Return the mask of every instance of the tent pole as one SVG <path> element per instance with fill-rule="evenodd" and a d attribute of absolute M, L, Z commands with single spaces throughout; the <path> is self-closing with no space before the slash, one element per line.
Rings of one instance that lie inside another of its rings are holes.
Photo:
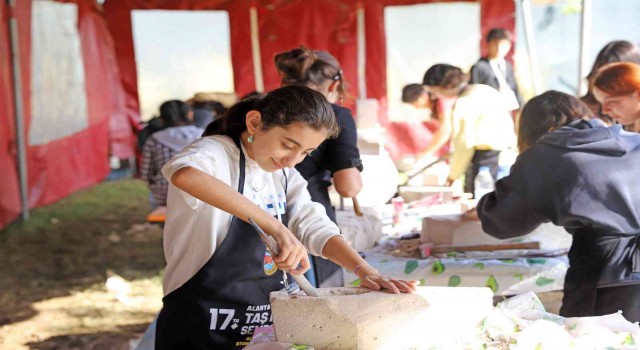
<path fill-rule="evenodd" d="M 15 0 L 7 0 L 7 4 L 11 10 L 9 21 L 9 26 L 11 45 L 11 55 L 13 78 L 13 90 L 15 110 L 15 128 L 17 144 L 17 156 L 19 176 L 21 205 L 22 220 L 28 220 L 30 215 L 28 201 L 27 167 L 26 154 L 26 148 L 24 126 L 24 115 L 22 91 L 20 54 L 17 18 L 14 16 L 15 4 Z"/>
<path fill-rule="evenodd" d="M 529 0 L 521 0 L 521 8 L 523 16 L 523 20 L 525 29 L 525 36 L 529 58 L 530 72 L 533 86 L 534 94 L 537 95 L 541 93 L 540 72 L 538 63 L 534 29 L 532 16 L 531 1 Z"/>
<path fill-rule="evenodd" d="M 262 67 L 261 62 L 261 56 L 259 36 L 258 19 L 258 15 L 256 7 L 250 7 L 250 17 L 251 39 L 252 52 L 254 71 L 255 87 L 256 91 L 260 92 L 264 92 L 264 83 Z"/>
<path fill-rule="evenodd" d="M 367 94 L 366 91 L 366 62 L 365 31 L 365 18 L 364 7 L 360 4 L 357 10 L 357 62 L 358 84 L 358 98 L 363 100 L 366 99 Z"/>
<path fill-rule="evenodd" d="M 586 92 L 585 86 L 583 78 L 588 74 L 586 70 L 588 66 L 587 58 L 588 52 L 590 49 L 590 37 L 589 33 L 591 29 L 591 16 L 592 4 L 591 0 L 582 0 L 581 24 L 580 41 L 580 48 L 579 67 L 577 87 L 577 96 L 583 96 Z"/>

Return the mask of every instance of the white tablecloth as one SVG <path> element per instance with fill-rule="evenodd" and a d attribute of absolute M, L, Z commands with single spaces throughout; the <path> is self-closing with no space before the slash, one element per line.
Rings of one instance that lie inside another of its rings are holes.
<path fill-rule="evenodd" d="M 448 258 L 412 259 L 398 258 L 374 252 L 365 252 L 365 260 L 384 275 L 394 278 L 409 280 L 419 280 L 421 285 L 432 286 L 489 287 L 493 290 L 495 295 L 513 295 L 529 291 L 537 293 L 562 290 L 565 276 L 568 266 L 568 260 L 566 255 L 558 257 L 499 259 L 462 259 Z M 344 276 L 345 286 L 359 285 L 359 278 L 346 270 Z"/>

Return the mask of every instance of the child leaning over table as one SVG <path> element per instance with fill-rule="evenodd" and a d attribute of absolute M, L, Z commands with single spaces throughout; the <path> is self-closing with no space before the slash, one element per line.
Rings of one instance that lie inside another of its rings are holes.
<path fill-rule="evenodd" d="M 240 102 L 207 128 L 208 136 L 195 141 L 163 167 L 163 173 L 171 183 L 168 199 L 168 214 L 164 232 L 164 250 L 167 263 L 163 284 L 164 290 L 163 307 L 157 320 L 156 349 L 239 349 L 251 339 L 251 333 L 245 313 L 248 309 L 265 310 L 259 325 L 270 324 L 269 293 L 282 288 L 280 274 L 276 274 L 277 267 L 293 274 L 302 274 L 310 267 L 306 248 L 314 255 L 324 256 L 356 274 L 362 280 L 362 286 L 375 290 L 383 288 L 395 293 L 415 291 L 415 283 L 383 277 L 359 256 L 339 234 L 337 226 L 328 218 L 322 205 L 312 202 L 302 177 L 293 167 L 327 138 L 337 134 L 338 128 L 331 106 L 322 94 L 304 86 L 286 86 L 271 92 L 262 99 L 252 99 Z M 250 217 L 277 241 L 281 251 L 279 256 L 270 256 L 256 231 L 247 222 Z"/>

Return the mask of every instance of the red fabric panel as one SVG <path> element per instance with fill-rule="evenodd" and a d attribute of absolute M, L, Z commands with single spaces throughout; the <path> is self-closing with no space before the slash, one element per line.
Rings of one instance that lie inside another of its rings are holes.
<path fill-rule="evenodd" d="M 90 115 L 100 116 L 99 120 L 109 119 L 109 143 L 110 155 L 123 159 L 135 157 L 136 135 L 134 131 L 139 127 L 138 119 L 129 118 L 126 107 L 125 93 L 121 81 L 115 53 L 115 47 L 105 20 L 101 13 L 92 7 L 82 19 L 80 32 L 82 36 L 85 64 L 88 60 L 92 63 L 85 66 L 87 81 L 87 91 L 89 100 L 95 102 L 89 104 L 89 111 Z"/>
<path fill-rule="evenodd" d="M 30 185 L 29 202 L 31 207 L 52 203 L 74 192 L 103 180 L 109 172 L 109 135 L 110 115 L 123 109 L 114 107 L 114 96 L 120 87 L 114 75 L 113 65 L 109 58 L 111 48 L 107 38 L 102 17 L 98 13 L 91 0 L 69 1 L 78 5 L 78 26 L 85 71 L 85 79 L 88 115 L 88 127 L 74 135 L 42 145 L 28 147 L 29 187 Z M 29 45 L 23 52 L 31 51 Z"/>
<path fill-rule="evenodd" d="M 127 115 L 131 122 L 138 125 L 140 118 L 137 82 L 137 78 L 131 17 L 131 11 L 144 9 L 183 10 L 225 10 L 229 12 L 231 44 L 231 56 L 233 64 L 234 84 L 237 95 L 241 95 L 255 90 L 251 44 L 249 12 L 249 7 L 256 6 L 257 0 L 178 0 L 174 1 L 152 0 L 107 0 L 104 4 L 104 14 L 115 45 L 119 70 L 125 92 Z"/>
<path fill-rule="evenodd" d="M 115 46 L 116 54 L 121 81 L 125 94 L 126 115 L 133 125 L 139 124 L 140 119 L 139 104 L 137 86 L 137 77 L 133 44 L 133 38 L 131 18 L 132 2 L 123 1 L 119 2 L 107 1 L 104 4 L 104 15 Z"/>
<path fill-rule="evenodd" d="M 426 122 L 390 122 L 385 125 L 385 147 L 392 159 L 397 160 L 405 156 L 414 156 L 425 149 L 431 140 L 438 127 L 438 123 L 434 121 Z"/>
<path fill-rule="evenodd" d="M 14 101 L 12 75 L 11 51 L 9 25 L 9 8 L 3 0 L 0 4 L 0 102 L 0 126 L 0 168 L 2 172 L 0 184 L 0 229 L 20 214 L 21 208 L 21 204 L 19 190 L 19 182 L 17 170 L 15 126 L 14 119 Z"/>
<path fill-rule="evenodd" d="M 98 10 L 91 3 L 84 0 L 57 0 L 61 2 L 77 3 L 79 7 L 79 27 L 85 63 L 85 72 L 88 100 L 95 102 L 87 104 L 90 119 L 99 123 L 106 119 L 109 119 L 109 154 L 122 159 L 135 157 L 136 137 L 134 130 L 138 129 L 139 122 L 127 118 L 125 96 L 121 81 L 116 59 L 114 44 L 104 18 Z M 94 66 L 100 69 L 90 69 Z"/>
<path fill-rule="evenodd" d="M 481 22 L 481 32 L 482 36 L 481 43 L 481 56 L 486 56 L 487 52 L 487 48 L 485 38 L 487 33 L 493 28 L 501 28 L 509 30 L 515 35 L 515 1 L 493 0 L 480 0 Z M 507 57 L 508 60 L 513 62 L 513 47 Z"/>
<path fill-rule="evenodd" d="M 226 8 L 229 14 L 230 32 L 231 58 L 234 78 L 234 86 L 237 96 L 242 96 L 254 91 L 256 91 L 252 53 L 250 15 L 250 10 L 251 4 L 246 1 L 231 1 Z"/>
<path fill-rule="evenodd" d="M 382 125 L 386 128 L 387 114 L 386 57 L 386 39 L 384 19 L 384 8 L 385 4 L 382 2 L 373 2 L 367 4 L 365 8 L 365 40 L 366 62 L 366 84 L 367 98 L 373 98 L 378 100 L 379 105 L 378 114 L 378 118 Z"/>
<path fill-rule="evenodd" d="M 279 87 L 281 79 L 274 65 L 274 58 L 277 53 L 298 47 L 302 44 L 310 48 L 318 50 L 325 50 L 331 53 L 341 64 L 347 88 L 352 96 L 357 96 L 357 29 L 356 6 L 343 1 L 325 0 L 315 1 L 272 1 L 270 5 L 259 10 L 259 27 L 262 64 L 265 88 L 268 91 Z"/>
<path fill-rule="evenodd" d="M 96 183 L 104 179 L 110 170 L 108 160 L 110 115 L 123 115 L 122 103 L 118 104 L 118 95 L 122 96 L 113 57 L 113 51 L 104 22 L 92 0 L 69 0 L 78 5 L 78 27 L 84 64 L 89 127 L 68 137 L 53 141 L 45 145 L 27 146 L 28 185 L 29 189 L 28 202 L 30 208 L 51 203 L 60 199 L 77 190 Z M 28 141 L 28 133 L 31 123 L 30 87 L 31 83 L 31 1 L 18 1 L 14 13 L 19 25 L 20 60 L 22 69 L 22 87 L 25 125 L 24 139 Z M 0 202 L 0 228 L 15 217 L 20 206 L 15 168 L 15 152 L 4 148 L 0 151 L 3 167 L 3 180 L 0 186 L 13 185 L 13 190 L 2 190 L 2 198 Z M 7 145 L 15 141 L 13 122 L 13 105 L 9 103 L 1 118 L 10 118 L 5 125 L 11 126 L 0 131 L 1 144 Z M 0 82 L 0 94 L 3 101 L 11 101 L 11 85 L 7 90 L 6 75 L 2 74 L 3 78 Z M 3 23 L 1 35 L 6 36 L 6 8 L 3 7 Z M 0 70 L 10 69 L 4 61 L 0 61 Z M 2 51 L 8 48 L 8 40 L 2 40 Z"/>

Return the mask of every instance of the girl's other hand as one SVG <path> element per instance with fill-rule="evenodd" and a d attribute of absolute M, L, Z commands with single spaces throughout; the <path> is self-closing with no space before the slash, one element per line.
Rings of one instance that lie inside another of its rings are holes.
<path fill-rule="evenodd" d="M 468 210 L 462 214 L 462 218 L 468 220 L 476 221 L 480 221 L 476 208 L 473 208 Z"/>
<path fill-rule="evenodd" d="M 303 274 L 310 268 L 310 264 L 307 251 L 300 241 L 298 239 L 288 228 L 283 225 L 281 225 L 279 229 L 271 233 L 271 235 L 276 241 L 280 249 L 280 254 L 273 259 L 279 268 L 293 274 Z"/>
<path fill-rule="evenodd" d="M 378 290 L 385 289 L 394 294 L 405 293 L 411 293 L 415 291 L 419 281 L 414 280 L 410 281 L 396 279 L 383 276 L 371 266 L 364 266 L 358 269 L 357 274 L 361 281 L 361 286 L 365 287 L 372 290 Z"/>

